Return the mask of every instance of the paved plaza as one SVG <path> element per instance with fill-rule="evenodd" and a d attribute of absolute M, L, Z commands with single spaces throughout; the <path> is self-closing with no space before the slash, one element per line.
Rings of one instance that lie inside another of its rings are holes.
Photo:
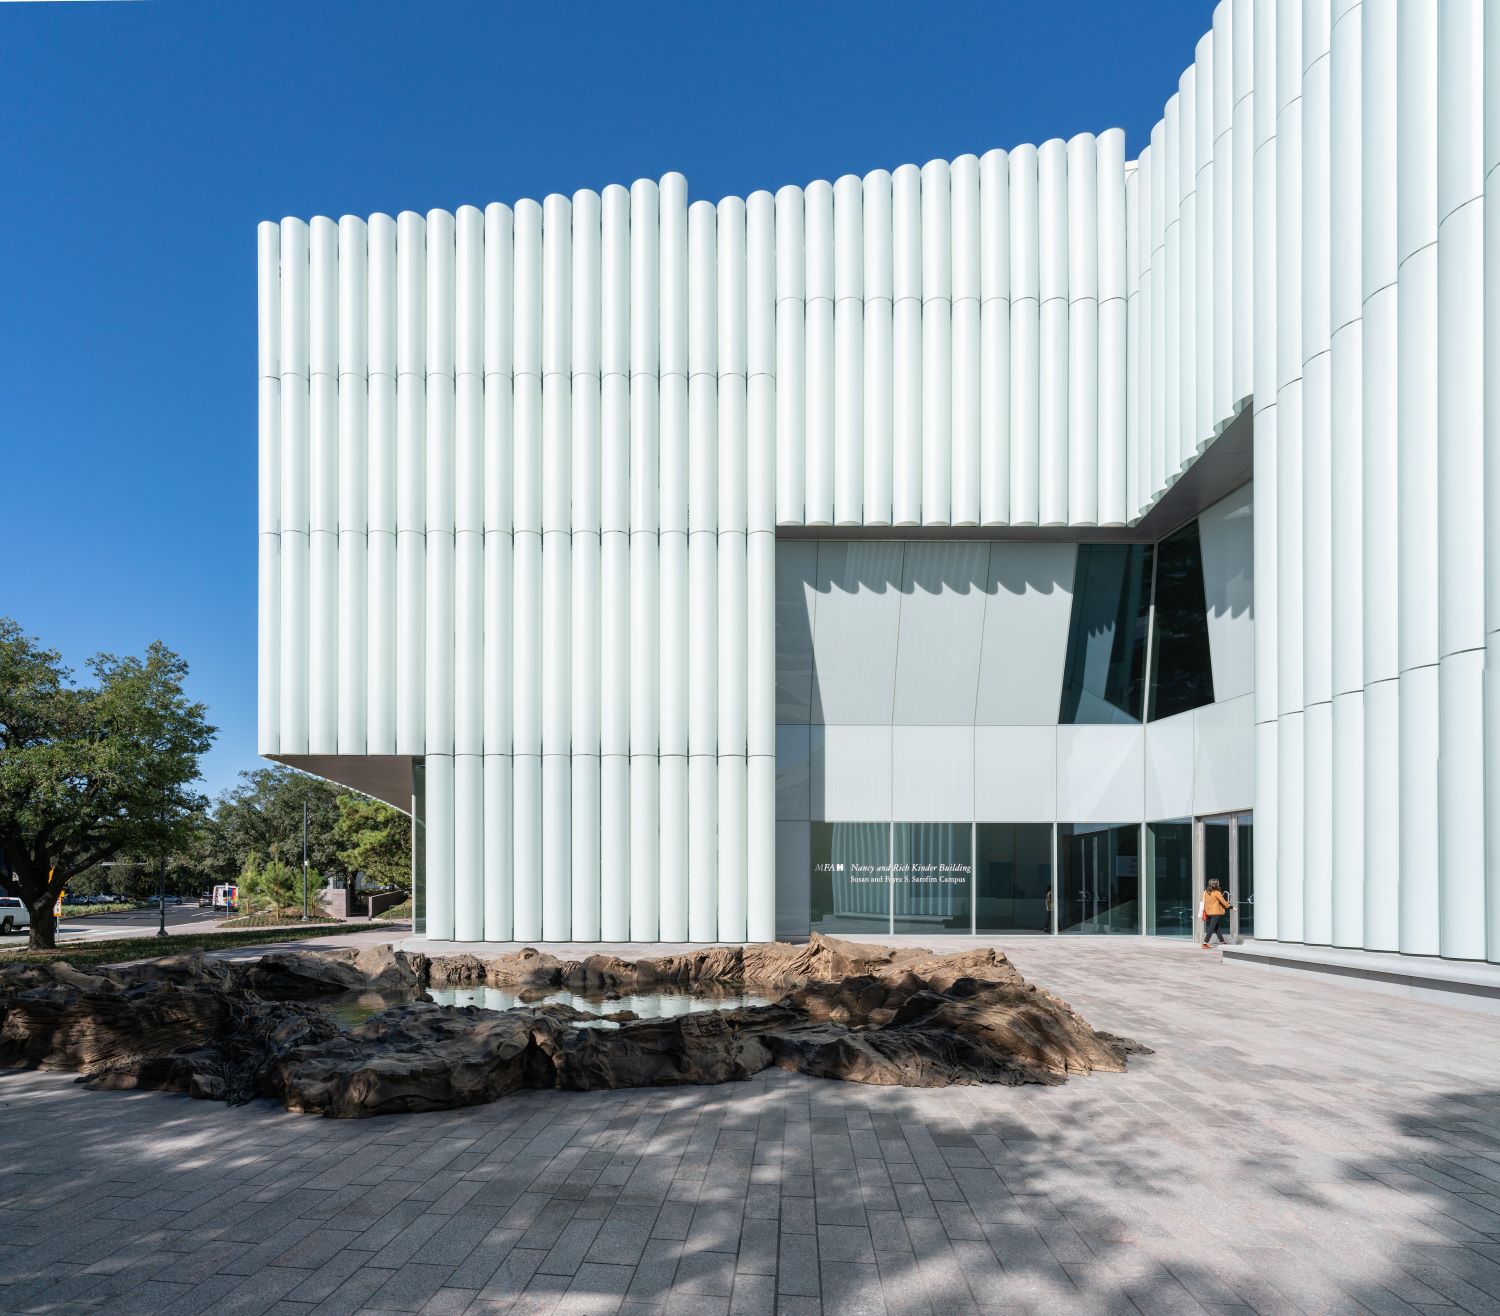
<path fill-rule="evenodd" d="M 1054 1088 L 916 1090 L 862 1087 L 773 1072 L 741 1085 L 578 1094 L 539 1092 L 464 1111 L 346 1122 L 286 1114 L 265 1102 L 239 1109 L 152 1093 L 86 1093 L 64 1075 L 0 1074 L 0 1311 L 246 1315 L 265 1313 L 861 1313 L 1500 1312 L 1500 1019 L 1451 1008 L 1226 965 L 1216 952 L 1134 939 L 1091 942 L 1041 939 L 1003 943 L 1024 973 L 1073 1002 L 1093 1024 L 1152 1045 L 1124 1075 L 1097 1075 Z"/>

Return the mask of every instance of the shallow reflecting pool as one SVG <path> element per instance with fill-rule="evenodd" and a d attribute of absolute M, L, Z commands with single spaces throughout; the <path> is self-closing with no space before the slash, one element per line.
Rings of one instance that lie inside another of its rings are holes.
<path fill-rule="evenodd" d="M 556 1003 L 599 1016 L 627 1010 L 641 1018 L 663 1018 L 704 1011 L 725 1010 L 773 1004 L 771 998 L 747 993 L 703 993 L 669 989 L 651 992 L 627 993 L 608 998 L 595 994 L 582 994 L 563 989 L 544 992 L 485 986 L 432 988 L 416 996 L 406 997 L 369 992 L 344 994 L 317 1002 L 343 1028 L 353 1028 L 381 1010 L 422 998 L 444 1006 L 472 1006 L 493 1012 Z M 617 1022 L 603 1018 L 581 1023 L 581 1027 L 618 1028 Z"/>

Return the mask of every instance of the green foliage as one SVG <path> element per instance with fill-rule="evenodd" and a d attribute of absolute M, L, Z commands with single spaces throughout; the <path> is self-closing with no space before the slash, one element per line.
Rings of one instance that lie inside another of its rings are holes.
<path fill-rule="evenodd" d="M 339 800 L 352 794 L 341 787 L 281 765 L 241 772 L 239 784 L 217 797 L 192 842 L 192 856 L 205 886 L 239 880 L 248 856 L 277 858 L 297 870 L 300 904 L 300 873 L 304 800 L 308 805 L 309 863 L 319 871 L 347 877 L 352 873 L 340 856 L 342 842 L 334 835 L 340 817 Z"/>
<path fill-rule="evenodd" d="M 338 817 L 334 830 L 335 838 L 345 847 L 339 851 L 339 857 L 348 872 L 363 873 L 371 881 L 382 887 L 410 888 L 412 834 L 410 817 L 379 800 L 348 792 L 337 799 Z"/>
<path fill-rule="evenodd" d="M 247 894 L 252 894 L 257 890 L 262 862 L 260 854 L 252 850 L 247 854 L 235 881 L 238 886 L 242 903 Z"/>
<path fill-rule="evenodd" d="M 282 765 L 242 772 L 239 783 L 210 803 L 194 790 L 200 757 L 214 737 L 203 707 L 185 695 L 186 664 L 162 644 L 153 644 L 141 658 L 99 655 L 88 663 L 91 680 L 76 683 L 56 652 L 46 649 L 7 618 L 0 620 L 0 887 L 23 897 L 32 911 L 32 944 L 50 947 L 54 934 L 52 908 L 60 890 L 77 896 L 110 893 L 138 902 L 159 891 L 162 857 L 166 857 L 166 892 L 189 898 L 219 882 L 235 882 L 266 907 L 302 907 L 303 807 L 307 804 L 310 887 L 321 886 L 323 873 L 352 884 L 357 872 L 383 886 L 410 886 L 411 822 L 400 810 Z"/>
<path fill-rule="evenodd" d="M 9 618 L 0 618 L 0 843 L 13 884 L 32 912 L 32 945 L 50 947 L 54 936 L 52 905 L 72 878 L 122 854 L 156 855 L 188 844 L 205 801 L 194 789 L 200 758 L 215 735 L 202 706 L 185 694 L 186 662 L 157 641 L 140 658 L 98 654 L 87 663 L 92 680 L 77 683 L 56 651 L 45 649 Z"/>
<path fill-rule="evenodd" d="M 62 916 L 65 921 L 90 917 L 103 914 L 131 912 L 149 907 L 141 902 L 130 902 L 105 906 L 64 904 Z"/>
<path fill-rule="evenodd" d="M 310 910 L 308 922 L 304 924 L 301 918 L 300 903 L 293 910 L 286 913 L 256 913 L 242 914 L 222 921 L 216 926 L 222 930 L 239 930 L 275 927 L 294 928 L 316 924 L 324 928 L 330 934 L 347 929 L 343 920 L 333 920 L 320 908 Z"/>
<path fill-rule="evenodd" d="M 300 868 L 286 863 L 274 856 L 264 864 L 252 853 L 239 877 L 240 907 L 248 913 L 253 910 L 278 918 L 290 916 L 300 919 L 303 899 L 303 876 Z M 307 879 L 307 889 L 310 905 L 322 883 L 322 879 L 315 869 L 310 869 Z"/>
<path fill-rule="evenodd" d="M 157 894 L 161 887 L 160 856 L 143 857 L 121 854 L 107 864 L 98 865 L 70 879 L 67 888 L 68 896 L 112 894 L 137 903 Z M 206 884 L 200 872 L 186 860 L 183 848 L 167 858 L 166 892 L 184 897 L 196 897 Z M 194 821 L 194 826 L 201 826 L 201 816 Z"/>
<path fill-rule="evenodd" d="M 409 894 L 405 900 L 395 905 L 380 911 L 380 918 L 394 920 L 410 920 L 413 916 L 413 901 Z"/>

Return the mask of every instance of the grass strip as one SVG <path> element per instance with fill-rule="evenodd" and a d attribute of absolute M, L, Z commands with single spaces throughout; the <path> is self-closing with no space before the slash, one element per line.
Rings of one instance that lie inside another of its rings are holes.
<path fill-rule="evenodd" d="M 63 906 L 62 914 L 63 920 L 72 920 L 107 914 L 134 912 L 155 907 L 149 906 L 144 902 L 125 902 L 108 905 L 77 905 L 69 903 Z"/>
<path fill-rule="evenodd" d="M 110 964 L 176 955 L 195 950 L 217 951 L 327 936 L 351 930 L 351 925 L 342 923 L 273 927 L 241 931 L 170 934 L 165 939 L 156 936 L 86 941 L 72 941 L 52 950 L 22 950 L 0 953 L 0 966 L 65 961 L 75 967 Z M 353 931 L 380 931 L 398 926 L 390 922 L 360 923 Z"/>

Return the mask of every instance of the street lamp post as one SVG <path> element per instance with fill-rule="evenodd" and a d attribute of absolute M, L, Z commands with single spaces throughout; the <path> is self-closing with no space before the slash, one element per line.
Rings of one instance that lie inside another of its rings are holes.
<path fill-rule="evenodd" d="M 159 859 L 159 927 L 156 936 L 165 938 L 168 934 L 165 922 L 166 876 L 166 858 L 164 850 Z"/>
<path fill-rule="evenodd" d="M 164 841 L 159 852 L 159 927 L 156 936 L 165 938 L 168 934 L 165 922 L 166 896 L 166 851 Z M 161 818 L 165 828 L 165 812 Z"/>

